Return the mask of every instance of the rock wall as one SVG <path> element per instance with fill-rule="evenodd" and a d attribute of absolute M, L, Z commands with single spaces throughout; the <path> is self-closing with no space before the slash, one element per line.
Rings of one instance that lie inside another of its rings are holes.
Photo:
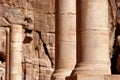
<path fill-rule="evenodd" d="M 116 19 L 116 22 L 114 35 L 114 39 L 113 52 L 112 50 L 113 55 L 111 59 L 111 66 L 112 64 L 111 69 L 113 74 L 120 74 L 120 0 L 116 0 L 117 2 L 116 1 L 117 10 L 116 17 L 117 15 Z"/>
<path fill-rule="evenodd" d="M 38 54 L 39 70 L 37 70 L 39 73 L 39 79 L 42 80 L 50 80 L 50 77 L 53 71 L 55 62 L 55 0 L 35 0 L 34 7 L 34 17 L 35 23 L 34 32 L 35 30 L 34 35 L 34 39 L 35 53 Z"/>
<path fill-rule="evenodd" d="M 31 41 L 29 43 L 28 40 L 30 40 L 26 38 L 26 40 L 23 46 L 23 51 L 24 49 L 23 56 L 23 67 L 24 79 L 27 80 L 50 80 L 50 77 L 54 69 L 55 59 L 55 8 L 55 4 L 54 0 L 34 0 L 33 5 L 34 21 L 34 28 L 31 32 L 31 29 L 26 30 L 27 33 L 33 34 L 33 37 Z"/>
<path fill-rule="evenodd" d="M 1 34 L 0 43 L 0 79 L 4 80 L 5 76 L 5 64 L 7 52 L 7 45 L 10 45 L 7 43 L 7 39 L 6 39 L 8 35 L 7 36 L 7 31 L 12 24 L 18 24 L 23 26 L 23 62 L 22 60 L 23 66 L 23 79 L 26 80 L 50 80 L 50 77 L 54 69 L 55 59 L 54 61 L 55 49 L 55 8 L 55 4 L 54 0 L 0 0 L 0 36 Z"/>
<path fill-rule="evenodd" d="M 117 8 L 115 0 L 108 0 L 109 4 L 109 28 L 110 34 L 109 32 L 110 37 L 109 35 L 110 41 L 110 56 L 112 57 L 113 52 L 113 48 L 115 35 L 115 31 L 116 27 L 115 29 L 116 25 L 116 21 L 117 15 L 116 16 L 117 12 Z"/>

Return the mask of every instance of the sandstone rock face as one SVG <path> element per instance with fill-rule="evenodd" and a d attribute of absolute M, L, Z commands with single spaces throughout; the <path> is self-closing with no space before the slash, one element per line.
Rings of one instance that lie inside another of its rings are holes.
<path fill-rule="evenodd" d="M 14 24 L 18 24 L 23 26 L 23 55 L 22 60 L 23 66 L 22 64 L 23 70 L 23 79 L 26 80 L 50 80 L 50 77 L 54 69 L 55 59 L 55 19 L 55 1 L 53 0 L 13 0 L 0 0 L 0 36 L 1 34 L 0 43 L 0 76 L 2 80 L 5 80 L 5 62 L 8 48 L 5 46 L 10 45 L 6 43 L 7 39 L 6 39 L 8 35 L 7 35 L 6 31 L 6 27 L 10 28 L 10 25 Z"/>
<path fill-rule="evenodd" d="M 116 22 L 116 18 L 117 14 L 116 16 L 117 11 L 116 13 L 117 9 L 117 8 L 115 0 L 109 0 L 109 28 L 110 34 L 109 32 L 110 44 L 110 54 L 112 54 L 111 50 L 112 52 L 112 48 L 114 43 L 115 31 Z"/>

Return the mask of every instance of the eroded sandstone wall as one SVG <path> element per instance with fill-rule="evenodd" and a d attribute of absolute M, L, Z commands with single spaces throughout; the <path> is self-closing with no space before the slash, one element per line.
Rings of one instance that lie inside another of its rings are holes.
<path fill-rule="evenodd" d="M 1 72 L 0 76 L 2 76 L 2 80 L 4 80 L 5 74 L 5 63 L 7 51 L 7 45 L 10 45 L 8 44 L 7 43 L 7 36 L 9 36 L 9 33 L 7 33 L 7 29 L 9 29 L 12 24 L 18 24 L 23 26 L 23 62 L 22 60 L 23 66 L 23 79 L 26 80 L 49 80 L 51 75 L 53 71 L 55 60 L 54 61 L 55 45 L 55 5 L 54 6 L 55 2 L 54 0 L 0 0 L 0 36 L 1 34 L 0 43 L 0 72 Z"/>

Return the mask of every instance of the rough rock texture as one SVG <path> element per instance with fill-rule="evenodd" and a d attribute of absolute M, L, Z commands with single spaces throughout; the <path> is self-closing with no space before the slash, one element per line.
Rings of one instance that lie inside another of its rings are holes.
<path fill-rule="evenodd" d="M 35 25 L 34 29 L 35 29 L 34 35 L 35 45 L 34 43 L 35 49 L 36 54 L 38 54 L 39 62 L 39 79 L 42 80 L 50 80 L 50 77 L 53 71 L 54 66 L 55 62 L 55 0 L 35 0 L 34 7 L 34 17 Z"/>
<path fill-rule="evenodd" d="M 54 56 L 55 52 L 55 13 L 55 4 L 54 0 L 14 0 L 0 0 L 0 36 L 1 34 L 0 43 L 0 77 L 2 77 L 2 80 L 4 80 L 5 76 L 5 68 L 6 52 L 7 54 L 6 47 L 6 37 L 7 39 L 6 31 L 6 27 L 10 28 L 10 25 L 15 24 L 19 24 L 23 26 L 23 63 L 23 79 L 26 80 L 50 80 L 50 77 L 53 71 L 55 58 Z"/>
<path fill-rule="evenodd" d="M 112 55 L 113 47 L 115 35 L 115 32 L 116 20 L 117 8 L 115 0 L 108 0 L 109 2 L 109 26 L 110 34 L 109 32 L 110 37 L 109 35 L 110 41 L 110 57 Z"/>
<path fill-rule="evenodd" d="M 55 14 L 54 5 L 54 1 L 50 0 L 35 0 L 37 1 L 31 0 L 3 0 L 5 1 L 0 0 L 0 27 L 8 27 L 12 24 L 19 24 L 23 26 L 23 36 L 24 34 L 23 41 L 23 78 L 26 80 L 49 80 L 51 75 L 53 71 L 55 60 L 54 61 L 55 45 L 55 17 L 54 12 Z M 4 60 L 6 51 L 6 39 L 6 33 L 3 33 L 3 29 L 0 29 L 0 35 L 2 35 L 3 37 L 1 41 L 0 42 L 1 44 L 0 49 L 1 55 L 0 57 L 1 61 L 1 65 Z M 2 68 L 4 69 L 5 64 Z M 6 72 L 4 71 L 3 71 L 2 74 Z M 34 24 L 35 22 L 35 26 Z M 5 36 L 3 36 L 4 34 Z M 2 55 L 2 59 L 1 57 Z"/>
<path fill-rule="evenodd" d="M 113 74 L 120 74 L 120 0 L 115 0 L 117 1 L 116 6 L 117 6 L 117 10 L 116 17 L 117 15 L 116 20 L 115 30 L 114 33 L 115 31 L 114 35 L 114 39 L 113 52 L 112 50 L 113 55 L 111 59 L 111 65 L 112 63 L 111 69 Z"/>

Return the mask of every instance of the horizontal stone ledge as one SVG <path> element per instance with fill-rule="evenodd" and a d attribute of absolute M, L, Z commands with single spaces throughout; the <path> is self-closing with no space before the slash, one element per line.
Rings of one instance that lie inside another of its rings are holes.
<path fill-rule="evenodd" d="M 93 30 L 83 30 L 83 31 L 79 31 L 79 35 L 78 35 L 78 38 L 80 36 L 81 39 L 85 38 L 84 39 L 87 39 L 88 40 L 89 38 L 94 38 L 94 39 L 92 39 L 94 41 L 94 40 L 99 40 L 100 39 L 104 41 L 104 40 L 108 40 L 108 37 L 109 37 L 109 32 L 108 31 L 100 30 L 99 31 L 93 31 Z M 105 39 L 103 40 L 103 39 Z M 103 38 L 104 37 L 104 38 Z M 84 40 L 83 41 L 84 41 Z M 103 44 L 103 43 L 102 44 Z"/>
<path fill-rule="evenodd" d="M 61 39 L 59 37 L 59 39 L 55 41 L 60 42 L 76 42 L 76 37 L 72 37 L 72 38 L 67 39 L 69 38 Z"/>
<path fill-rule="evenodd" d="M 60 13 L 57 15 L 76 15 L 76 13 L 72 12 L 69 12 L 65 13 Z"/>
<path fill-rule="evenodd" d="M 104 24 L 96 24 L 98 23 L 94 24 L 95 22 L 92 24 L 84 22 L 80 22 L 78 23 L 77 21 L 77 26 L 79 30 L 109 30 L 109 25 L 107 24 L 102 23 Z M 82 21 L 82 20 L 81 19 L 81 21 Z M 107 22 L 106 21 L 106 23 L 107 23 Z"/>

